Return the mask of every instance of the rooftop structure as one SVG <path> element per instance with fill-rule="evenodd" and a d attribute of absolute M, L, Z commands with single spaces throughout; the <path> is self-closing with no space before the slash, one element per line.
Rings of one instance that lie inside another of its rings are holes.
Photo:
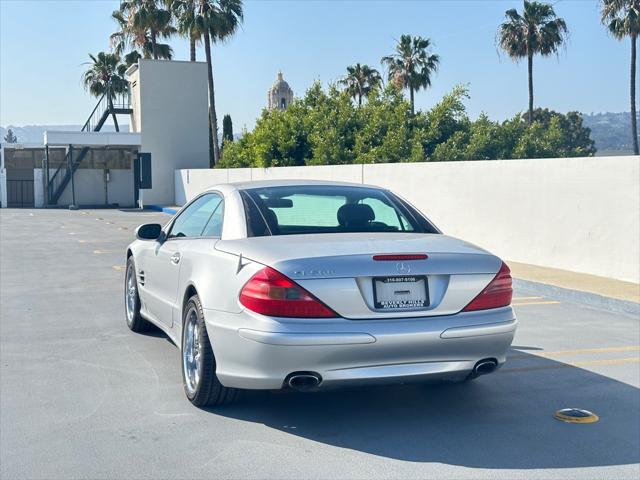
<path fill-rule="evenodd" d="M 181 168 L 205 168 L 209 167 L 207 70 L 206 63 L 152 60 L 143 59 L 127 71 L 129 90 L 110 99 L 103 95 L 80 131 L 45 131 L 43 144 L 27 149 L 22 145 L 2 145 L 0 171 L 0 202 L 1 206 L 62 206 L 69 205 L 92 206 L 117 205 L 123 207 L 146 204 L 172 204 L 174 197 L 174 170 Z M 138 154 L 151 155 L 151 188 L 140 190 L 136 179 Z M 129 132 L 119 131 L 118 117 L 127 116 L 129 121 Z M 113 119 L 115 131 L 101 131 L 109 118 Z"/>
<path fill-rule="evenodd" d="M 273 109 L 284 110 L 293 102 L 293 91 L 287 82 L 283 78 L 282 72 L 279 72 L 276 81 L 268 92 L 268 109 L 273 110 Z"/>

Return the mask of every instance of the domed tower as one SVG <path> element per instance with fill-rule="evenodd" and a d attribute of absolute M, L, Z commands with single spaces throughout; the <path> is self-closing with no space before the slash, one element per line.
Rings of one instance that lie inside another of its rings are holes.
<path fill-rule="evenodd" d="M 268 109 L 274 109 L 285 110 L 293 100 L 293 91 L 287 82 L 283 78 L 282 72 L 278 72 L 277 79 L 268 92 Z"/>

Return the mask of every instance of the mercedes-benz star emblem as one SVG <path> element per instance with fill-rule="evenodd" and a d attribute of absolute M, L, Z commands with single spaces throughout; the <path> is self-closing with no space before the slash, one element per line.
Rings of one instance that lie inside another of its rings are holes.
<path fill-rule="evenodd" d="M 399 274 L 409 274 L 411 269 L 409 265 L 401 262 L 402 263 L 397 263 L 396 267 Z"/>

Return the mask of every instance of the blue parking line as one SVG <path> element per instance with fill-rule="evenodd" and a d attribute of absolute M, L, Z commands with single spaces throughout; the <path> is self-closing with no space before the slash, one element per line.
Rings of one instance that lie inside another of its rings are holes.
<path fill-rule="evenodd" d="M 159 205 L 146 205 L 143 207 L 147 210 L 157 211 L 159 212 L 171 214 L 173 215 L 177 213 L 177 209 L 175 208 L 170 207 L 166 207 Z"/>

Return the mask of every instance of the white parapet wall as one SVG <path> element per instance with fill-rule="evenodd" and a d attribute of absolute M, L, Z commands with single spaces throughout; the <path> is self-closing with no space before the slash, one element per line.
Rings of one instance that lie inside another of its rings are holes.
<path fill-rule="evenodd" d="M 151 153 L 152 173 L 152 189 L 142 191 L 143 204 L 171 204 L 175 198 L 173 178 L 174 171 L 179 168 L 205 168 L 209 166 L 207 64 L 202 62 L 165 61 L 141 59 L 137 66 L 131 67 L 128 71 L 132 94 L 132 105 L 134 113 L 131 118 L 131 130 L 141 133 L 140 152 Z"/>
<path fill-rule="evenodd" d="M 640 156 L 549 159 L 352 165 L 336 166 L 285 167 L 266 169 L 219 169 L 175 170 L 175 203 L 180 206 L 208 187 L 219 183 L 267 179 L 314 179 L 347 181 L 382 186 L 399 194 L 422 211 L 447 234 L 465 239 L 483 247 L 509 260 L 585 273 L 640 283 Z"/>

